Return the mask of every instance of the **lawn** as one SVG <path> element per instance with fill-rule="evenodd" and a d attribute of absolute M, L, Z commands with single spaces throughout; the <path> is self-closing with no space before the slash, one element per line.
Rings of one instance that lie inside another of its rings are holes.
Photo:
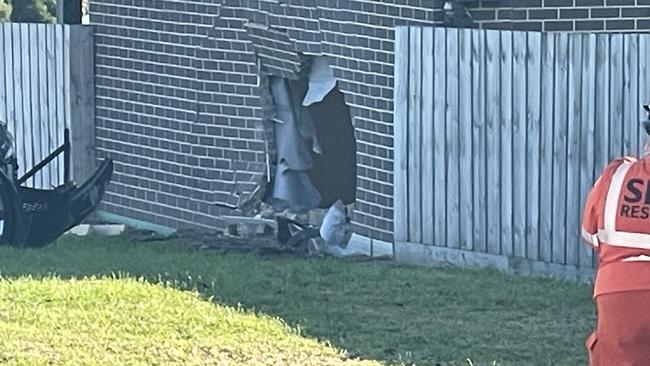
<path fill-rule="evenodd" d="M 0 363 L 11 365 L 49 365 L 56 364 L 79 365 L 264 365 L 272 366 L 280 364 L 301 365 L 307 364 L 327 366 L 332 365 L 371 366 L 377 362 L 348 360 L 338 350 L 311 339 L 304 338 L 280 321 L 266 316 L 258 316 L 205 301 L 195 294 L 128 278 L 114 279 L 107 278 L 66 281 L 54 278 L 36 280 L 24 279 L 0 281 L 0 320 Z"/>
<path fill-rule="evenodd" d="M 65 237 L 52 246 L 36 250 L 0 249 L 0 297 L 5 303 L 0 306 L 0 353 L 7 357 L 34 343 L 46 348 L 47 342 L 31 329 L 41 324 L 44 333 L 105 334 L 88 330 L 69 318 L 62 322 L 55 321 L 57 314 L 73 315 L 79 310 L 81 320 L 93 316 L 93 304 L 107 303 L 96 310 L 99 315 L 112 311 L 135 317 L 116 320 L 117 324 L 130 324 L 107 339 L 140 337 L 140 341 L 173 338 L 169 315 L 190 316 L 193 326 L 185 329 L 186 339 L 201 339 L 200 347 L 218 347 L 217 336 L 240 340 L 240 350 L 217 354 L 213 357 L 248 354 L 252 361 L 264 359 L 275 352 L 287 357 L 287 364 L 313 364 L 334 365 L 342 361 L 339 350 L 346 350 L 349 357 L 395 364 L 402 362 L 420 365 L 468 365 L 467 358 L 477 365 L 535 365 L 586 365 L 583 341 L 595 321 L 590 286 L 543 279 L 508 276 L 492 270 L 443 269 L 401 266 L 388 262 L 298 258 L 290 256 L 257 256 L 250 254 L 218 254 L 196 251 L 179 241 L 143 243 L 126 238 L 85 238 Z M 2 320 L 3 308 L 10 299 L 22 305 L 23 325 Z M 236 334 L 224 335 L 224 328 L 213 328 L 219 317 L 230 314 L 240 323 L 253 327 L 235 326 Z M 100 347 L 106 347 L 106 339 L 101 338 L 85 348 L 76 348 L 62 340 L 70 352 L 94 352 Z M 93 293 L 97 298 L 68 296 L 53 304 L 47 301 L 49 294 Z M 115 274 L 116 280 L 61 281 L 67 279 Z M 262 341 L 256 341 L 255 322 L 262 328 L 275 329 Z M 138 305 L 145 314 L 160 313 L 162 318 L 151 318 L 124 309 Z M 199 351 L 180 342 L 177 348 L 197 357 Z M 4 336 L 21 328 L 20 336 L 7 341 Z M 13 280 L 29 275 L 41 281 Z M 158 299 L 170 297 L 172 292 L 178 299 L 167 302 Z M 296 347 L 303 349 L 307 356 L 294 353 Z M 144 278 L 156 286 L 129 278 Z M 201 297 L 192 296 L 192 289 L 196 289 Z M 239 332 L 252 333 L 237 339 Z M 62 279 L 49 279 L 53 274 Z M 246 311 L 233 312 L 235 307 Z M 88 285 L 95 290 L 83 290 Z"/>

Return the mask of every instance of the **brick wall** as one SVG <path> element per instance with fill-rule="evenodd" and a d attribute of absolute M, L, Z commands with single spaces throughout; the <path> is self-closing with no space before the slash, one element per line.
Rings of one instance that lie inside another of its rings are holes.
<path fill-rule="evenodd" d="M 358 186 L 354 219 L 357 233 L 382 240 L 392 240 L 392 153 L 393 39 L 395 26 L 409 24 L 442 24 L 441 0 L 92 0 L 91 21 L 96 27 L 97 146 L 99 158 L 110 154 L 116 161 L 114 180 L 106 197 L 105 210 L 170 226 L 211 229 L 222 227 L 216 216 L 225 211 L 214 203 L 235 204 L 237 192 L 250 190 L 264 172 L 268 148 L 268 115 L 270 104 L 265 73 L 297 78 L 307 54 L 328 55 L 351 110 L 357 142 Z M 633 0 L 521 0 L 472 2 L 467 3 L 479 27 L 540 30 L 607 29 L 647 29 L 650 0 L 636 0 L 639 10 L 632 10 Z"/>
<path fill-rule="evenodd" d="M 642 31 L 650 29 L 650 0 L 509 0 L 507 1 L 476 1 L 469 4 L 473 16 L 482 28 L 500 28 L 539 31 L 575 31 L 616 32 L 637 30 Z"/>

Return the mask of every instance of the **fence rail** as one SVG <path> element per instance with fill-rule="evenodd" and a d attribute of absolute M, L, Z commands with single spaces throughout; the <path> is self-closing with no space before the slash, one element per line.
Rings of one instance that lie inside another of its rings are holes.
<path fill-rule="evenodd" d="M 650 101 L 650 37 L 644 34 L 580 34 L 410 27 L 399 27 L 396 34 L 395 101 L 395 230 L 396 252 L 401 243 L 415 243 L 581 268 L 594 268 L 593 252 L 580 242 L 580 220 L 584 199 L 594 180 L 611 157 L 638 153 L 644 136 L 639 123 L 641 104 Z"/>
<path fill-rule="evenodd" d="M 94 132 L 93 53 L 92 32 L 88 27 L 50 24 L 0 23 L 0 119 L 6 122 L 15 137 L 20 176 L 34 166 L 63 143 L 64 128 L 71 128 L 73 147 L 73 170 L 79 178 L 87 175 L 93 164 L 92 137 Z M 59 157 L 29 180 L 26 185 L 39 188 L 51 188 L 63 182 L 63 157 Z"/>

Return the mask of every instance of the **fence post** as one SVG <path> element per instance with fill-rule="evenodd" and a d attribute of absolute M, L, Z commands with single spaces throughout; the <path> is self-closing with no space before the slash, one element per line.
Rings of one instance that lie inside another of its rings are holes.
<path fill-rule="evenodd" d="M 408 131 L 407 127 L 408 117 L 408 98 L 409 43 L 409 27 L 398 27 L 396 31 L 396 44 L 394 84 L 395 84 L 394 99 L 394 200 L 394 240 L 397 242 L 404 242 L 409 240 L 408 229 L 408 160 L 407 156 L 408 150 Z"/>
<path fill-rule="evenodd" d="M 81 24 L 82 12 L 82 4 L 81 0 L 58 0 L 57 3 L 57 24 Z"/>
<path fill-rule="evenodd" d="M 87 26 L 75 25 L 70 27 L 70 119 L 69 123 L 71 136 L 72 178 L 79 185 L 92 175 L 95 169 L 95 115 L 94 80 L 94 38 L 92 28 Z"/>

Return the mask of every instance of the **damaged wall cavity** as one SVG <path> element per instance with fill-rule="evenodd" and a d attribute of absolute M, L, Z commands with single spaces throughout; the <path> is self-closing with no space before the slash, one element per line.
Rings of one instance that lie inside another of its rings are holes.
<path fill-rule="evenodd" d="M 329 61 L 331 74 L 338 83 L 336 89 L 321 102 L 311 107 L 321 120 L 315 127 L 323 126 L 323 116 L 331 115 L 336 123 L 330 125 L 336 132 L 324 134 L 326 142 L 342 144 L 327 158 L 314 154 L 312 161 L 319 168 L 310 170 L 309 179 L 321 195 L 321 207 L 329 207 L 336 201 L 333 197 L 342 198 L 345 203 L 355 203 L 355 209 L 351 214 L 356 233 L 390 241 L 392 237 L 392 190 L 392 165 L 381 161 L 389 158 L 391 142 L 388 128 L 382 128 L 370 134 L 352 128 L 359 124 L 367 131 L 372 130 L 369 123 L 381 123 L 390 119 L 390 112 L 384 118 L 377 113 L 384 108 L 376 103 L 383 98 L 388 104 L 393 95 L 383 95 L 370 92 L 375 80 L 387 87 L 389 78 L 379 75 L 363 81 L 347 71 L 352 65 L 352 59 L 340 58 L 348 52 L 339 46 L 351 45 L 345 36 L 332 38 L 328 31 L 336 31 L 326 17 L 336 5 L 314 0 L 285 0 L 281 1 L 265 0 L 253 0 L 247 8 L 246 29 L 253 35 L 249 38 L 261 65 L 261 74 L 285 78 L 295 85 L 308 78 L 310 63 L 305 61 L 322 58 Z M 273 129 L 272 116 L 265 116 L 266 131 Z M 364 58 L 360 53 L 354 62 L 359 65 Z M 365 175 L 383 169 L 385 173 Z M 389 71 L 392 78 L 392 69 L 378 70 L 372 72 Z M 379 202 L 379 198 L 385 198 L 378 207 L 372 207 Z M 373 61 L 384 62 L 383 56 Z M 357 171 L 367 174 L 357 176 Z M 274 109 L 263 107 L 270 112 Z M 362 165 L 358 171 L 358 164 Z"/>
<path fill-rule="evenodd" d="M 260 98 L 265 103 L 271 102 L 273 106 L 264 106 L 264 128 L 268 141 L 276 144 L 274 149 L 267 142 L 267 150 L 270 165 L 267 169 L 271 183 L 268 187 L 267 200 L 279 209 L 291 208 L 297 211 L 331 207 L 339 198 L 344 204 L 353 204 L 356 194 L 356 146 L 349 108 L 345 103 L 344 96 L 337 88 L 333 70 L 324 56 L 307 56 L 298 51 L 294 41 L 290 39 L 287 33 L 268 24 L 269 17 L 254 17 L 244 25 L 258 59 L 261 83 Z M 267 24 L 254 23 L 261 20 Z M 325 146 L 324 152 L 321 141 Z"/>
<path fill-rule="evenodd" d="M 295 80 L 275 75 L 268 75 L 274 111 L 271 120 L 276 146 L 271 189 L 266 199 L 281 216 L 289 212 L 312 212 L 303 223 L 320 227 L 319 234 L 324 240 L 324 250 L 334 254 L 346 247 L 350 238 L 349 212 L 344 205 L 354 204 L 356 191 L 356 143 L 349 110 L 342 94 L 336 86 L 337 82 L 325 57 L 319 56 L 311 58 L 305 72 Z M 316 214 L 319 209 L 327 209 Z"/>
<path fill-rule="evenodd" d="M 276 146 L 275 169 L 273 198 L 287 202 L 292 206 L 305 209 L 328 208 L 339 200 L 348 205 L 355 201 L 356 185 L 356 144 L 349 109 L 345 104 L 343 96 L 336 86 L 336 80 L 330 67 L 324 57 L 313 57 L 307 75 L 297 80 L 291 80 L 277 76 L 271 76 L 271 89 L 276 113 L 272 119 L 274 125 Z"/>
<path fill-rule="evenodd" d="M 349 107 L 345 103 L 343 94 L 339 91 L 334 73 L 325 57 L 315 57 L 312 61 L 308 78 L 307 89 L 302 102 L 302 107 L 307 109 L 314 127 L 314 132 L 318 139 L 319 152 L 314 155 L 314 166 L 310 173 L 310 177 L 321 195 L 320 208 L 330 207 L 339 200 L 346 205 L 354 203 L 356 195 L 356 144 Z"/>
<path fill-rule="evenodd" d="M 314 209 L 320 205 L 321 195 L 313 185 L 308 173 L 313 167 L 312 154 L 319 152 L 318 143 L 311 118 L 307 110 L 303 108 L 300 102 L 300 81 L 291 81 L 282 77 L 272 76 L 271 81 L 271 89 L 276 113 L 273 119 L 276 143 L 276 151 L 274 183 L 272 195 L 273 199 L 277 201 L 276 205 L 300 211 Z"/>

